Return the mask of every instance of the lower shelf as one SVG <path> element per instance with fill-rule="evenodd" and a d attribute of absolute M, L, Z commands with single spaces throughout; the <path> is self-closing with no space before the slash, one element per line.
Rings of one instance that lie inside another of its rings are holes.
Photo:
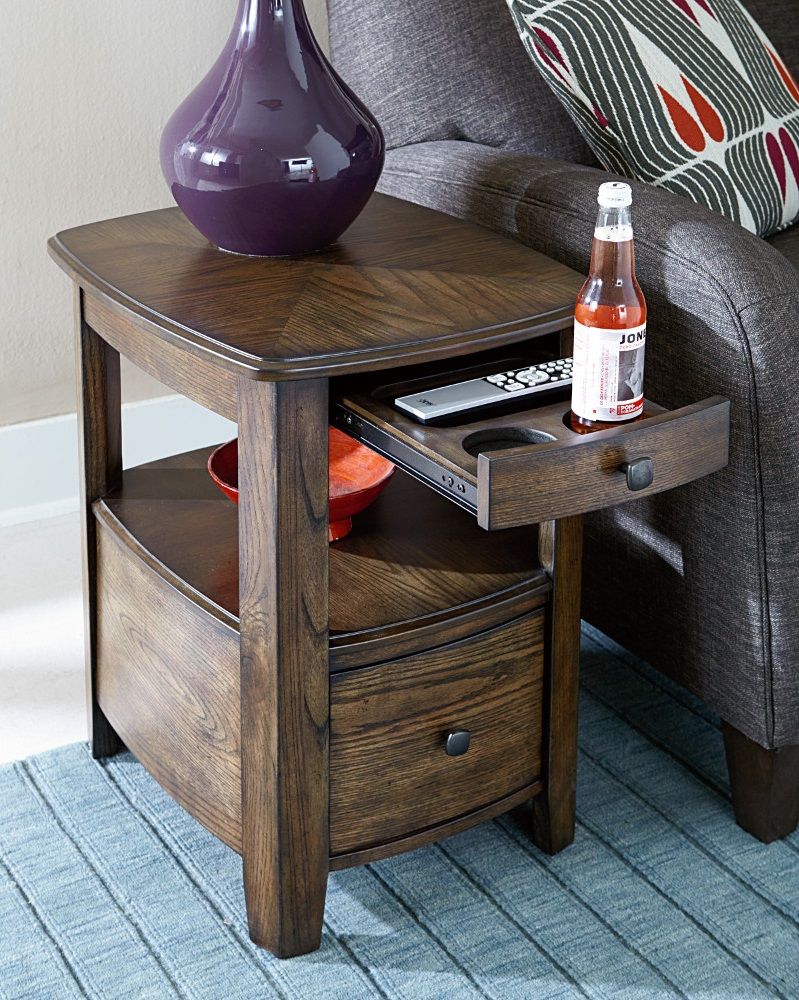
<path fill-rule="evenodd" d="M 372 510 L 358 520 L 353 536 L 331 548 L 331 619 L 340 629 L 331 636 L 330 810 L 332 867 L 339 867 L 403 850 L 482 820 L 537 792 L 540 780 L 545 607 L 551 584 L 536 562 L 536 533 L 528 530 L 487 537 L 469 517 L 400 474 Z M 238 851 L 241 839 L 239 677 L 235 508 L 206 488 L 202 452 L 127 472 L 122 490 L 96 504 L 98 580 L 97 689 L 99 702 L 117 732 L 159 783 L 207 828 Z M 449 729 L 469 730 L 473 742 L 465 756 L 448 757 L 444 744 Z"/>

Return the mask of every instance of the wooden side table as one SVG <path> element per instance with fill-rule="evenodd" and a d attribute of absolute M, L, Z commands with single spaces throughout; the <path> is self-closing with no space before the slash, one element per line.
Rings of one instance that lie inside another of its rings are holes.
<path fill-rule="evenodd" d="M 83 487 L 87 670 L 92 748 L 95 758 L 115 753 L 123 740 L 161 785 L 206 827 L 242 854 L 249 923 L 252 939 L 283 957 L 314 950 L 320 943 L 328 871 L 404 851 L 532 800 L 531 836 L 544 850 L 558 851 L 573 839 L 582 512 L 632 499 L 621 466 L 642 454 L 653 459 L 655 476 L 640 496 L 685 483 L 726 465 L 728 404 L 717 398 L 669 414 L 650 404 L 648 420 L 582 439 L 563 424 L 568 401 L 443 429 L 424 428 L 402 418 L 390 405 L 390 382 L 433 384 L 456 365 L 492 365 L 503 352 L 539 358 L 569 324 L 581 276 L 541 255 L 485 230 L 391 198 L 377 196 L 335 249 L 301 261 L 239 258 L 210 248 L 175 209 L 149 213 L 74 229 L 51 240 L 51 253 L 76 283 Z M 209 484 L 203 451 L 122 472 L 119 367 L 120 354 L 178 392 L 239 423 L 239 515 Z M 396 460 L 402 470 L 375 506 L 357 519 L 353 536 L 327 549 L 327 428 L 329 420 Z"/>

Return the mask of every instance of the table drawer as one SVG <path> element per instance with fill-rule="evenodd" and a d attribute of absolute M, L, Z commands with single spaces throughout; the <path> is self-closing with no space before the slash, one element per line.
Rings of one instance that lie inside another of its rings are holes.
<path fill-rule="evenodd" d="M 450 426 L 422 426 L 392 406 L 394 396 L 430 385 L 426 380 L 371 387 L 361 380 L 340 389 L 334 409 L 335 424 L 387 457 L 477 516 L 480 526 L 489 530 L 521 526 L 596 510 L 680 486 L 723 468 L 728 462 L 729 401 L 715 396 L 671 412 L 647 401 L 643 420 L 591 434 L 576 434 L 568 425 L 570 403 L 567 392 L 546 405 L 477 419 Z M 625 470 L 638 459 L 649 459 L 638 467 L 649 473 L 637 482 Z"/>
<path fill-rule="evenodd" d="M 331 676 L 330 793 L 331 853 L 335 856 L 364 850 L 437 826 L 490 805 L 539 780 L 541 769 L 544 612 L 537 612 L 467 640 L 387 663 Z M 454 757 L 447 753 L 447 735 L 457 731 L 470 733 L 468 751 Z"/>

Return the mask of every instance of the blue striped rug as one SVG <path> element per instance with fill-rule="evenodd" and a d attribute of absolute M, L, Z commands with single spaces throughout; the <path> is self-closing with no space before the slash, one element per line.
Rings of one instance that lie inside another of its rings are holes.
<path fill-rule="evenodd" d="M 698 703 L 588 627 L 584 631 L 578 827 L 575 845 L 554 859 L 532 848 L 509 817 L 408 855 L 331 876 L 323 946 L 315 955 L 282 963 L 250 945 L 246 930 L 239 858 L 199 827 L 158 788 L 129 755 L 96 766 L 83 746 L 75 745 L 0 769 L 0 997 L 11 998 L 293 998 L 303 1000 L 374 997 L 443 1000 L 580 997 L 658 998 L 684 996 L 708 998 L 799 997 L 799 836 L 765 848 L 740 831 L 732 822 L 718 721 Z"/>

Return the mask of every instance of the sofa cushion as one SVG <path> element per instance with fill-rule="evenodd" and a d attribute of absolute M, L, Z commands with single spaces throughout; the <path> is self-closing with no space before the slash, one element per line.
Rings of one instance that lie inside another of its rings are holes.
<path fill-rule="evenodd" d="M 524 53 L 506 9 L 504 0 L 446 0 L 398 2 L 394 0 L 328 0 L 331 52 L 336 69 L 381 122 L 389 148 L 433 139 L 466 139 L 495 147 L 515 149 L 587 163 L 597 162 L 578 130 Z"/>
<path fill-rule="evenodd" d="M 799 87 L 772 43 L 737 0 L 616 0 L 611 15 L 605 0 L 507 0 L 518 29 L 535 64 L 563 102 L 603 164 L 617 173 L 658 184 L 722 213 L 753 232 L 766 236 L 792 224 L 799 216 Z"/>

